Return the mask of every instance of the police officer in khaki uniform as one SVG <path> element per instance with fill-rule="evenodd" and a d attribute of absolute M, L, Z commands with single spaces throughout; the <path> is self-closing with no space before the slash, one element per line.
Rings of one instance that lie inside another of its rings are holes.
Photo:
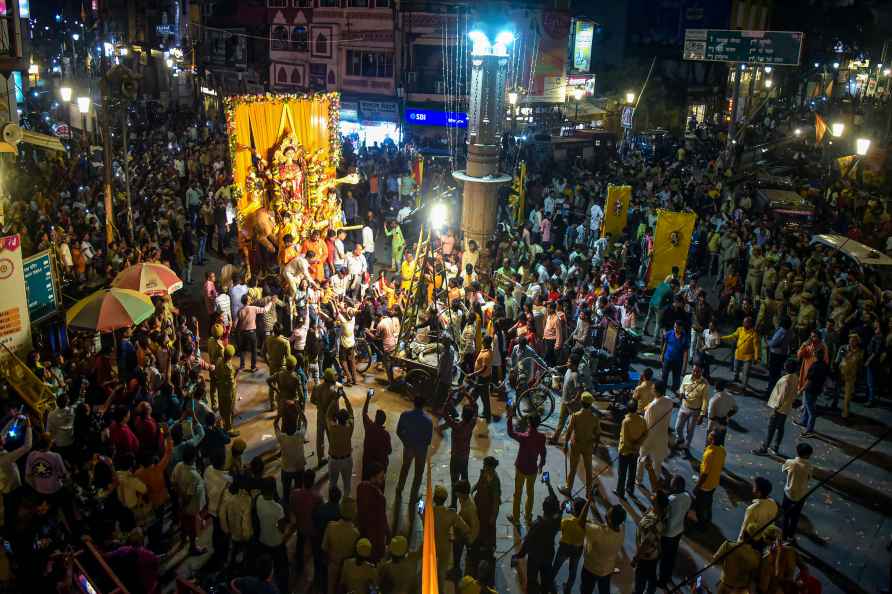
<path fill-rule="evenodd" d="M 346 496 L 341 500 L 339 511 L 341 519 L 328 523 L 324 533 L 322 543 L 322 550 L 327 554 L 328 566 L 328 594 L 334 594 L 339 590 L 341 570 L 345 561 L 354 554 L 356 543 L 360 538 L 360 534 L 354 523 L 357 510 L 356 503 L 353 498 Z M 369 553 L 372 546 L 369 542 Z"/>
<path fill-rule="evenodd" d="M 360 593 L 369 591 L 371 587 L 377 587 L 379 580 L 378 568 L 369 560 L 372 550 L 371 542 L 365 538 L 360 538 L 356 544 L 356 556 L 343 562 L 340 578 L 340 584 L 344 592 L 353 592 Z"/>
<path fill-rule="evenodd" d="M 221 356 L 225 347 L 220 339 L 224 332 L 224 327 L 220 324 L 215 324 L 212 328 L 211 335 L 207 341 L 206 351 L 208 356 L 208 360 L 212 365 L 216 365 Z M 208 397 L 211 408 L 216 411 L 218 409 L 217 398 L 217 384 L 215 375 L 212 371 L 209 375 L 209 388 Z"/>
<path fill-rule="evenodd" d="M 269 368 L 269 372 L 271 376 L 279 370 L 284 364 L 286 358 L 291 355 L 290 344 L 287 338 L 281 335 L 281 327 L 278 322 L 273 325 L 272 334 L 267 337 L 265 341 L 266 358 Z"/>
<path fill-rule="evenodd" d="M 318 464 L 320 467 L 327 462 L 325 455 L 325 440 L 327 432 L 326 425 L 326 414 L 331 403 L 335 401 L 338 397 L 335 385 L 337 377 L 333 368 L 328 368 L 324 370 L 324 380 L 314 386 L 310 399 L 311 403 L 315 405 L 317 409 L 316 424 L 316 449 Z"/>
<path fill-rule="evenodd" d="M 409 594 L 416 591 L 419 578 L 418 573 L 418 562 L 417 553 L 408 553 L 408 542 L 404 536 L 398 535 L 393 538 L 389 545 L 390 557 L 379 566 L 379 580 L 382 592 L 389 592 L 393 594 Z"/>
<path fill-rule="evenodd" d="M 219 359 L 214 371 L 219 398 L 219 412 L 225 429 L 232 437 L 239 434 L 232 429 L 236 399 L 237 377 L 238 372 L 230 363 L 236 352 L 234 345 L 227 345 L 223 352 L 223 356 Z"/>
<path fill-rule="evenodd" d="M 759 297 L 763 275 L 763 271 L 766 266 L 766 260 L 763 255 L 761 247 L 756 246 L 752 248 L 752 253 L 749 258 L 746 279 L 745 294 L 755 301 Z"/>
<path fill-rule="evenodd" d="M 451 540 L 451 535 L 467 539 L 470 533 L 470 528 L 458 512 L 445 506 L 449 495 L 446 488 L 441 485 L 437 485 L 433 492 L 434 507 L 433 511 L 436 543 L 438 580 L 440 585 L 440 591 L 445 592 L 444 583 L 452 559 Z"/>
<path fill-rule="evenodd" d="M 564 447 L 565 451 L 569 449 L 569 467 L 567 477 L 567 484 L 558 490 L 563 494 L 569 497 L 572 492 L 578 464 L 582 459 L 586 481 L 586 493 L 590 493 L 592 488 L 592 459 L 595 448 L 600 439 L 600 419 L 593 410 L 593 395 L 589 392 L 583 392 L 580 398 L 581 409 L 571 415 Z"/>
<path fill-rule="evenodd" d="M 803 291 L 800 295 L 800 301 L 796 319 L 796 329 L 799 340 L 804 340 L 816 327 L 818 313 L 816 307 L 812 304 L 813 298 L 811 293 L 807 291 Z"/>
<path fill-rule="evenodd" d="M 289 400 L 295 401 L 299 409 L 303 410 L 305 403 L 303 397 L 303 381 L 300 376 L 295 370 L 297 363 L 297 359 L 292 355 L 288 355 L 284 361 L 284 366 L 268 379 L 270 407 L 274 410 L 281 408 L 282 404 Z"/>

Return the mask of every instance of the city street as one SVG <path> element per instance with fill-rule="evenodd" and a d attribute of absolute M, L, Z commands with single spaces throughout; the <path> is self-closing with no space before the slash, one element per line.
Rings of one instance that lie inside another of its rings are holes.
<path fill-rule="evenodd" d="M 825 593 L 875 592 L 886 585 L 889 554 L 882 546 L 892 534 L 892 503 L 892 480 L 887 470 L 892 462 L 892 444 L 886 439 L 812 495 L 803 512 L 796 549 L 825 585 Z M 681 545 L 675 576 L 690 575 L 703 568 L 724 539 L 736 539 L 745 509 L 752 499 L 750 481 L 756 475 L 770 479 L 774 487 L 772 497 L 779 503 L 783 496 L 782 458 L 752 455 L 764 438 L 769 414 L 763 397 L 734 393 L 740 410 L 729 430 L 726 447 L 728 453 L 723 478 L 715 496 L 713 526 L 703 532 L 687 531 Z M 497 587 L 500 592 L 520 593 L 524 567 L 522 561 L 516 570 L 510 567 L 510 560 L 526 528 L 517 529 L 507 520 L 513 500 L 513 464 L 518 445 L 507 436 L 503 402 L 493 402 L 493 412 L 503 418 L 487 427 L 481 420 L 472 440 L 471 483 L 477 481 L 484 456 L 498 457 L 503 501 L 499 515 Z M 886 433 L 892 423 L 892 412 L 885 404 L 870 410 L 856 403 L 847 425 L 837 416 L 821 416 L 817 424 L 818 437 L 809 441 L 814 448 L 815 481 L 824 479 Z M 404 503 L 397 509 L 393 503 L 403 446 L 394 434 L 399 414 L 411 408 L 410 401 L 383 388 L 384 374 L 370 369 L 361 385 L 346 388 L 356 415 L 357 428 L 352 439 L 358 455 L 362 451 L 363 433 L 360 415 L 367 387 L 376 388 L 370 411 L 381 408 L 388 413 L 387 426 L 392 432 L 392 449 L 386 487 L 391 526 L 397 521 L 396 533 L 412 534 L 412 547 L 420 547 L 421 525 L 418 514 Z M 261 362 L 257 373 L 240 375 L 237 426 L 248 445 L 245 460 L 261 454 L 268 462 L 268 473 L 278 476 L 278 450 L 267 406 L 266 366 Z M 612 583 L 622 592 L 631 592 L 633 572 L 629 563 L 633 554 L 636 523 L 648 508 L 647 491 L 639 490 L 636 498 L 623 503 L 627 512 L 625 553 Z M 602 417 L 602 441 L 595 467 L 608 502 L 598 502 L 601 513 L 618 501 L 614 494 L 617 467 L 605 465 L 616 458 L 617 427 Z M 690 490 L 704 445 L 705 426 L 699 426 L 692 447 L 692 461 L 673 453 L 664 466 L 668 472 L 684 477 Z M 435 484 L 449 485 L 450 432 L 435 432 L 430 455 Z M 555 489 L 566 480 L 565 457 L 560 448 L 549 446 L 546 466 Z M 780 453 L 793 458 L 800 429 L 788 421 Z M 309 429 L 307 449 L 308 464 L 315 465 L 315 407 L 308 406 Z M 643 352 L 636 369 L 652 366 L 659 377 L 655 353 Z M 767 376 L 763 368 L 755 368 L 752 384 L 763 391 Z M 535 516 L 548 489 L 540 482 L 536 483 Z M 716 584 L 720 572 L 714 566 L 704 573 L 705 584 Z M 714 367 L 715 377 L 732 378 L 727 363 Z M 326 493 L 328 477 L 324 468 L 318 476 L 320 492 Z M 575 486 L 578 495 L 582 495 L 580 467 Z M 727 361 L 732 353 L 724 348 L 717 359 Z M 190 559 L 184 573 L 203 561 Z M 564 567 L 556 582 L 562 585 L 568 570 Z M 354 468 L 354 489 L 359 480 L 359 463 Z M 547 424 L 555 424 L 557 412 Z"/>

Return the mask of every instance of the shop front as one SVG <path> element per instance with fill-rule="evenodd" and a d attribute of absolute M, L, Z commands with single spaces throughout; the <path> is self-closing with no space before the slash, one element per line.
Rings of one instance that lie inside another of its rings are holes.
<path fill-rule="evenodd" d="M 362 98 L 354 97 L 344 94 L 341 101 L 340 122 L 340 130 L 342 134 L 349 137 L 360 147 L 363 143 L 367 146 L 382 145 L 388 140 L 398 145 L 401 140 L 401 130 L 399 114 L 399 104 L 396 99 L 384 98 Z"/>

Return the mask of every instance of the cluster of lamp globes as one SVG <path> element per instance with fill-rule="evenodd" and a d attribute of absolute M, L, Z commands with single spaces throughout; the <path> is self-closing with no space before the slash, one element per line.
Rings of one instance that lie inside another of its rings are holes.
<path fill-rule="evenodd" d="M 91 98 L 88 96 L 80 96 L 75 99 L 78 106 L 78 109 L 81 114 L 85 114 L 89 113 L 91 102 Z M 73 90 L 70 86 L 62 86 L 59 90 L 62 101 L 68 103 L 72 100 Z"/>
<path fill-rule="evenodd" d="M 863 157 L 867 154 L 871 145 L 871 139 L 865 138 L 857 138 L 855 144 L 856 154 Z M 845 124 L 841 122 L 833 122 L 830 127 L 830 133 L 833 138 L 839 138 L 844 134 L 845 128 Z M 794 128 L 794 136 L 801 136 L 802 132 L 801 128 Z"/>

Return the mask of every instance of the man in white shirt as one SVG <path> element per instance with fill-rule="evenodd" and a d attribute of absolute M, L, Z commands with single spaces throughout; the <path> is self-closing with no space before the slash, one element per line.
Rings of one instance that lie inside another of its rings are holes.
<path fill-rule="evenodd" d="M 715 430 L 726 431 L 730 419 L 738 410 L 734 396 L 727 389 L 727 380 L 721 379 L 716 379 L 713 383 L 716 391 L 709 401 L 707 411 L 708 422 L 707 429 L 707 434 Z"/>
<path fill-rule="evenodd" d="M 679 475 L 674 475 L 669 485 L 672 494 L 668 496 L 669 502 L 665 518 L 665 525 L 661 539 L 661 553 L 659 571 L 658 587 L 665 588 L 671 581 L 676 560 L 680 541 L 684 531 L 686 516 L 692 505 L 693 499 L 685 490 L 685 479 Z"/>
<path fill-rule="evenodd" d="M 367 222 L 362 229 L 362 251 L 367 261 L 367 269 L 370 275 L 374 273 L 375 255 L 375 248 L 374 231 L 372 227 L 374 220 L 374 214 L 369 211 L 367 218 Z"/>
<path fill-rule="evenodd" d="M 329 279 L 331 288 L 334 295 L 340 298 L 344 297 L 350 287 L 350 279 L 346 265 L 342 264 L 336 266 L 337 274 L 334 275 Z"/>
<path fill-rule="evenodd" d="M 354 296 L 361 296 L 365 273 L 368 272 L 368 263 L 363 253 L 363 244 L 356 243 L 354 247 L 353 251 L 346 256 L 346 264 L 350 281 L 350 289 L 354 294 Z"/>
<path fill-rule="evenodd" d="M 273 561 L 274 568 L 273 576 L 280 592 L 288 592 L 289 573 L 287 553 L 284 543 L 284 530 L 287 524 L 283 507 L 275 499 L 276 484 L 272 477 L 268 477 L 262 480 L 260 495 L 254 497 L 254 506 L 259 527 L 258 542 L 262 553 L 268 555 Z"/>
<path fill-rule="evenodd" d="M 673 401 L 665 397 L 666 385 L 663 381 L 656 381 L 653 386 L 655 399 L 645 408 L 644 415 L 648 430 L 644 441 L 640 449 L 636 473 L 638 484 L 642 483 L 644 469 L 647 469 L 651 482 L 651 490 L 655 491 L 658 487 L 662 464 L 669 452 L 669 427 L 672 410 L 674 406 Z"/>
<path fill-rule="evenodd" d="M 46 427 L 48 433 L 52 436 L 54 447 L 64 449 L 68 448 L 74 444 L 74 407 L 69 406 L 68 395 L 63 393 L 57 397 L 57 407 L 48 413 Z"/>
<path fill-rule="evenodd" d="M 743 541 L 747 533 L 748 526 L 753 526 L 752 533 L 761 535 L 761 530 L 773 522 L 778 514 L 778 507 L 775 501 L 769 497 L 772 490 L 772 483 L 764 477 L 756 477 L 753 481 L 753 491 L 754 500 L 746 509 L 739 533 L 738 541 Z M 761 536 L 756 536 L 756 540 L 760 540 Z"/>
<path fill-rule="evenodd" d="M 782 471 L 787 474 L 782 505 L 783 514 L 781 522 L 784 539 L 794 539 L 799 519 L 809 488 L 809 483 L 814 469 L 808 460 L 813 455 L 813 449 L 811 445 L 805 442 L 800 442 L 797 446 L 797 457 L 783 462 Z"/>
<path fill-rule="evenodd" d="M 220 507 L 227 494 L 226 492 L 232 482 L 232 478 L 224 469 L 226 462 L 225 452 L 221 452 L 218 456 L 213 456 L 212 465 L 208 465 L 204 472 L 205 489 L 207 498 L 207 512 L 211 516 L 213 524 L 213 561 L 225 562 L 228 552 L 228 540 L 220 525 L 219 514 Z"/>
<path fill-rule="evenodd" d="M 767 405 L 773 412 L 768 422 L 768 428 L 766 436 L 760 448 L 752 450 L 752 454 L 763 455 L 769 451 L 776 456 L 780 456 L 779 449 L 783 438 L 786 420 L 792 410 L 793 404 L 798 393 L 798 387 L 799 376 L 796 361 L 788 360 L 785 367 L 785 373 L 776 383 L 769 397 Z M 769 447 L 776 434 L 775 447 Z"/>
<path fill-rule="evenodd" d="M 603 209 L 595 202 L 593 202 L 590 208 L 590 228 L 592 245 L 596 241 L 600 234 L 600 228 L 603 217 Z"/>
<path fill-rule="evenodd" d="M 547 193 L 545 197 L 543 205 L 543 209 L 546 217 L 550 217 L 554 213 L 555 207 L 555 200 L 551 193 Z"/>
<path fill-rule="evenodd" d="M 340 266 L 345 265 L 346 257 L 347 254 L 344 242 L 347 236 L 346 230 L 338 230 L 334 243 L 335 249 L 334 264 L 336 269 Z"/>

